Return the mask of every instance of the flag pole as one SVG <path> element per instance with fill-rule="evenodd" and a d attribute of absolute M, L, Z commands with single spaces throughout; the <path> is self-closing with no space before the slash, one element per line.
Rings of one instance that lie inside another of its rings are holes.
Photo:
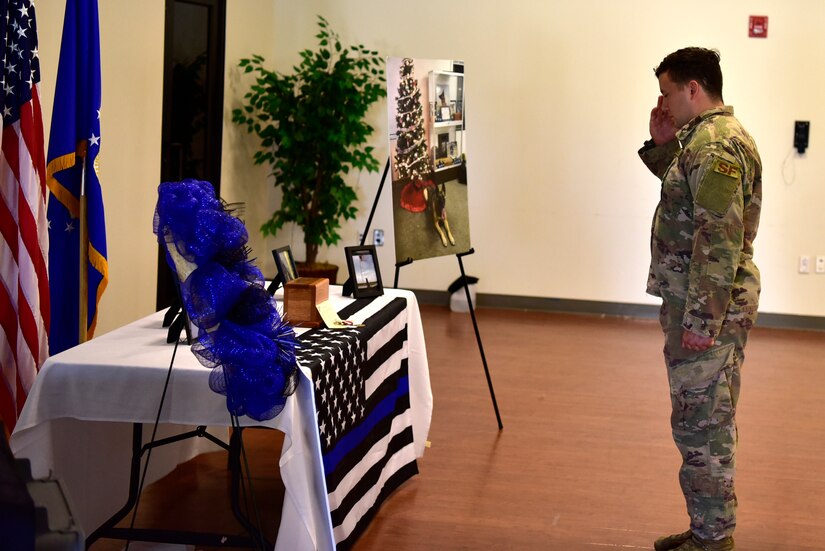
<path fill-rule="evenodd" d="M 79 304 L 78 312 L 79 316 L 79 343 L 87 342 L 88 314 L 88 236 L 87 213 L 87 198 L 85 190 L 86 166 L 88 144 L 85 139 L 78 142 L 76 153 L 81 160 L 82 164 L 79 212 Z"/>

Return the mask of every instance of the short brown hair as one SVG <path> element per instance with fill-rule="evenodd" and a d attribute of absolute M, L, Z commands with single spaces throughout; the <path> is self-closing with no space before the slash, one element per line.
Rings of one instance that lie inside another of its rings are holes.
<path fill-rule="evenodd" d="M 720 64 L 720 56 L 719 51 L 696 47 L 689 47 L 681 49 L 666 56 L 654 71 L 657 77 L 664 73 L 668 73 L 669 78 L 675 83 L 683 86 L 692 80 L 699 82 L 707 93 L 713 98 L 722 100 L 722 89 L 723 79 Z"/>

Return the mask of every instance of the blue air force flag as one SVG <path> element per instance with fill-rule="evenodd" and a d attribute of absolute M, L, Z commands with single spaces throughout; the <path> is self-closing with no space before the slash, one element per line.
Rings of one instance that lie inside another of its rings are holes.
<path fill-rule="evenodd" d="M 88 313 L 87 324 L 88 337 L 92 338 L 97 321 L 99 302 L 108 282 L 108 267 L 103 203 L 100 183 L 98 179 L 98 156 L 101 144 L 100 118 L 101 92 L 98 10 L 97 0 L 67 0 L 65 14 L 47 159 L 47 182 L 51 193 L 48 204 L 49 236 L 50 240 L 49 267 L 52 312 L 50 351 L 53 355 L 79 343 L 80 269 L 80 200 L 82 190 L 87 198 L 88 242 L 81 244 L 87 252 L 86 271 L 88 275 L 87 302 Z"/>

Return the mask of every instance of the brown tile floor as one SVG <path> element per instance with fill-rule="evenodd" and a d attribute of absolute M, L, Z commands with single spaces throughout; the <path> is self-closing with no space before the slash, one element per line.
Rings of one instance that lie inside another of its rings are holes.
<path fill-rule="evenodd" d="M 433 444 L 419 464 L 421 473 L 391 496 L 354 549 L 361 550 L 416 550 L 511 549 L 577 551 L 605 549 L 650 549 L 656 535 L 686 529 L 687 521 L 677 481 L 678 457 L 669 435 L 669 405 L 659 329 L 655 321 L 482 309 L 479 323 L 505 429 L 498 432 L 469 316 L 437 307 L 422 308 L 435 404 L 430 439 Z M 825 399 L 825 333 L 756 329 L 752 334 L 744 369 L 739 415 L 740 438 L 738 492 L 740 502 L 737 549 L 744 551 L 825 550 Z M 206 454 L 182 466 L 145 492 L 138 524 L 233 529 L 234 521 L 223 502 L 227 485 L 223 454 Z M 276 532 L 283 489 L 276 473 L 280 434 L 256 429 L 246 436 L 261 513 L 269 534 Z M 104 539 L 93 547 L 94 551 L 122 549 L 123 543 Z"/>

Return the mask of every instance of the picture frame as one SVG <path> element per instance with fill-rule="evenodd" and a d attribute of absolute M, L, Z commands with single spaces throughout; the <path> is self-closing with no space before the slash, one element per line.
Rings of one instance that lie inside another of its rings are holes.
<path fill-rule="evenodd" d="M 298 271 L 289 245 L 271 250 L 277 270 L 277 276 L 283 284 L 298 278 Z"/>
<path fill-rule="evenodd" d="M 442 121 L 450 121 L 452 118 L 452 112 L 451 107 L 447 106 L 443 106 L 439 108 L 440 115 Z"/>
<path fill-rule="evenodd" d="M 353 295 L 355 299 L 374 297 L 383 295 L 383 287 L 375 245 L 366 245 L 364 246 L 357 246 L 345 247 L 345 251 L 350 280 L 353 282 Z"/>
<path fill-rule="evenodd" d="M 437 138 L 438 143 L 437 145 L 436 158 L 446 158 L 448 153 L 449 135 L 448 133 L 438 133 Z"/>
<path fill-rule="evenodd" d="M 452 114 L 452 120 L 457 121 L 462 121 L 462 110 L 463 112 L 462 104 L 463 102 L 455 101 L 451 102 Z"/>
<path fill-rule="evenodd" d="M 436 85 L 436 100 L 439 106 L 447 106 L 448 104 L 449 88 L 445 85 Z"/>

